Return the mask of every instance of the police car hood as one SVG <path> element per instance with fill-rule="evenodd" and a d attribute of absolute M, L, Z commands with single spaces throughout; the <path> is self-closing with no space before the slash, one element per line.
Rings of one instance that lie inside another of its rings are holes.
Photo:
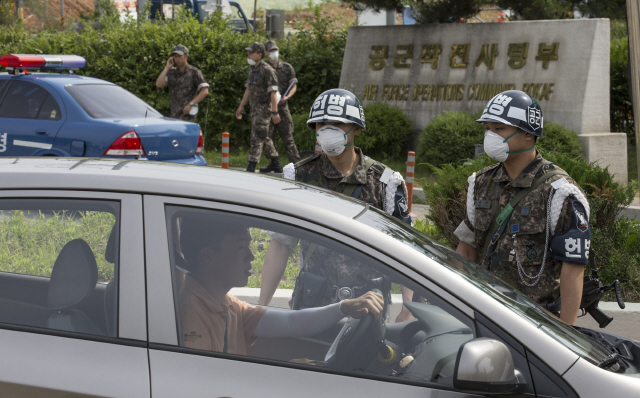
<path fill-rule="evenodd" d="M 123 126 L 123 131 L 135 131 L 141 140 L 145 153 L 150 160 L 160 160 L 179 159 L 195 155 L 196 150 L 199 138 L 200 128 L 198 124 L 170 118 L 166 117 L 149 117 L 145 118 L 115 119 L 101 119 Z"/>

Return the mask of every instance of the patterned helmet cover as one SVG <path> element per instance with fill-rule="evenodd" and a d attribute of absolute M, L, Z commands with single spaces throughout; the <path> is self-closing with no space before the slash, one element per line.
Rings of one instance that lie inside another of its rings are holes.
<path fill-rule="evenodd" d="M 524 92 L 516 90 L 509 90 L 501 93 L 492 98 L 488 103 L 481 117 L 477 122 L 490 122 L 501 123 L 514 126 L 535 136 L 542 137 L 543 127 L 543 118 L 541 109 L 537 100 Z"/>
<path fill-rule="evenodd" d="M 364 113 L 361 103 L 355 95 L 347 90 L 339 89 L 331 89 L 320 94 L 315 101 L 311 108 L 307 124 L 311 129 L 315 131 L 315 123 L 320 122 L 333 122 L 354 123 L 366 129 Z"/>

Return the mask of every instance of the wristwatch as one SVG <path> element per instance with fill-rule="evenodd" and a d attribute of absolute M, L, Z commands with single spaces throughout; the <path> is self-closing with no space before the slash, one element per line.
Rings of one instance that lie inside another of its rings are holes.
<path fill-rule="evenodd" d="M 272 111 L 272 113 L 271 111 L 272 115 L 277 115 L 278 113 L 278 111 Z"/>
<path fill-rule="evenodd" d="M 194 106 L 196 105 L 192 102 L 190 102 L 189 105 L 193 107 Z"/>

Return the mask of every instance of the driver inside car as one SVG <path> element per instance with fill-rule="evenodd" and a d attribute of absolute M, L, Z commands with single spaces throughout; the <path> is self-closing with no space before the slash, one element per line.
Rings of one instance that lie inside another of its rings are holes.
<path fill-rule="evenodd" d="M 245 287 L 252 272 L 252 262 L 255 258 L 250 249 L 251 236 L 246 226 L 222 223 L 197 217 L 183 217 L 180 224 L 180 246 L 185 262 L 183 266 L 187 271 L 180 293 L 180 313 L 184 346 L 190 348 L 245 355 L 248 347 L 259 337 L 286 337 L 293 338 L 313 336 L 325 330 L 347 316 L 358 319 L 370 313 L 377 319 L 383 310 L 384 300 L 379 293 L 369 292 L 359 297 L 322 307 L 293 311 L 284 311 L 252 305 L 228 293 L 233 287 Z"/>

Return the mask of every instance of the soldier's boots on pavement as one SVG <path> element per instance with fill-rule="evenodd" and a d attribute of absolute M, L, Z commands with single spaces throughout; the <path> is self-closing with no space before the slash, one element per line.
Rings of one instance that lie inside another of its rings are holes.
<path fill-rule="evenodd" d="M 257 163 L 255 162 L 249 162 L 249 163 L 246 169 L 247 172 L 250 172 L 254 173 L 255 172 L 255 168 Z"/>
<path fill-rule="evenodd" d="M 282 173 L 283 171 L 279 158 L 279 157 L 275 156 L 277 157 L 272 158 L 270 163 L 268 166 L 262 167 L 258 170 L 262 173 L 270 173 L 268 172 Z"/>

